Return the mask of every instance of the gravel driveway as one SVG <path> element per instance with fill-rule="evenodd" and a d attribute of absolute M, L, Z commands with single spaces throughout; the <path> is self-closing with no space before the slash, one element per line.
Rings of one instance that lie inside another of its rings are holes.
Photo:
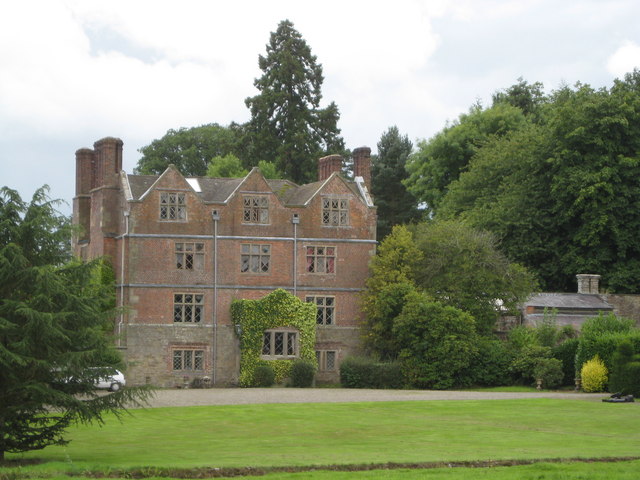
<path fill-rule="evenodd" d="M 506 392 L 437 391 L 419 390 L 380 390 L 323 388 L 318 389 L 282 388 L 214 388 L 210 389 L 167 389 L 157 390 L 149 403 L 150 408 L 180 406 L 217 405 L 284 403 L 316 403 L 349 402 L 400 401 L 457 400 L 484 400 L 538 398 L 577 399 L 599 401 L 609 395 L 603 394 L 596 394 L 548 392 L 528 392 L 524 393 Z"/>

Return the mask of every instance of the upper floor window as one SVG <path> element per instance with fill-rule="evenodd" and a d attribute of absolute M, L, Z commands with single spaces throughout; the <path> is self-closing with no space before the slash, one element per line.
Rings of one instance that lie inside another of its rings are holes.
<path fill-rule="evenodd" d="M 175 221 L 186 220 L 186 211 L 185 194 L 183 193 L 164 192 L 160 194 L 160 219 L 162 220 Z"/>
<path fill-rule="evenodd" d="M 349 224 L 348 199 L 342 198 L 323 197 L 322 200 L 322 224 L 332 226 L 344 226 Z"/>
<path fill-rule="evenodd" d="M 203 317 L 204 299 L 204 295 L 198 294 L 176 293 L 178 294 L 174 294 L 174 322 L 179 323 L 200 323 Z"/>
<path fill-rule="evenodd" d="M 331 296 L 307 296 L 304 301 L 314 303 L 316 306 L 316 317 L 318 325 L 333 325 L 334 321 L 335 297 Z"/>
<path fill-rule="evenodd" d="M 310 273 L 316 273 L 331 274 L 335 273 L 336 247 L 322 246 L 306 246 L 306 271 Z"/>
<path fill-rule="evenodd" d="M 265 224 L 269 223 L 269 206 L 268 197 L 264 196 L 259 196 L 247 195 L 243 197 L 243 223 L 252 223 Z"/>
<path fill-rule="evenodd" d="M 268 273 L 270 269 L 270 245 L 266 244 L 241 244 L 241 273 Z"/>
<path fill-rule="evenodd" d="M 177 269 L 192 270 L 203 270 L 204 266 L 204 243 L 176 242 L 175 244 L 176 266 Z"/>
<path fill-rule="evenodd" d="M 298 339 L 298 331 L 287 329 L 274 329 L 265 331 L 263 335 L 262 357 L 275 358 L 293 358 L 298 357 L 299 352 Z"/>

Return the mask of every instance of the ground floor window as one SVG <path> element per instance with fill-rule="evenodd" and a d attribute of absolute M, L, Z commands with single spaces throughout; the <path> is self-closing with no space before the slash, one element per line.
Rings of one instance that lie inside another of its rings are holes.
<path fill-rule="evenodd" d="M 204 371 L 204 350 L 198 349 L 175 349 L 173 352 L 173 371 Z"/>
<path fill-rule="evenodd" d="M 266 330 L 263 335 L 262 357 L 266 359 L 285 358 L 293 358 L 298 357 L 299 352 L 298 337 L 298 332 L 294 330 L 282 329 Z"/>
<path fill-rule="evenodd" d="M 321 372 L 332 372 L 337 370 L 337 352 L 332 350 L 316 350 L 316 357 L 318 364 L 318 370 Z"/>

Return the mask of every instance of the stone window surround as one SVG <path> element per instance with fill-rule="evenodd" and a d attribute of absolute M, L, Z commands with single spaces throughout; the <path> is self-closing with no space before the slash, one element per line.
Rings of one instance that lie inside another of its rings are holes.
<path fill-rule="evenodd" d="M 349 226 L 349 198 L 342 196 L 322 196 L 322 213 L 321 222 L 323 226 Z"/>
<path fill-rule="evenodd" d="M 175 372 L 201 372 L 205 370 L 205 348 L 202 346 L 190 346 L 176 345 L 171 348 L 171 369 Z"/>
<path fill-rule="evenodd" d="M 240 272 L 246 274 L 266 274 L 270 273 L 271 248 L 271 244 L 253 243 L 242 243 L 240 246 L 241 253 L 240 254 Z"/>
<path fill-rule="evenodd" d="M 329 245 L 304 245 L 306 260 L 305 269 L 306 273 L 317 274 L 336 274 L 337 247 Z"/>
<path fill-rule="evenodd" d="M 338 352 L 335 350 L 316 350 L 316 357 L 318 364 L 318 372 L 334 372 L 338 370 Z"/>
<path fill-rule="evenodd" d="M 160 192 L 159 201 L 159 218 L 161 221 L 176 222 L 187 221 L 186 201 L 186 197 L 185 193 L 175 192 Z"/>
<path fill-rule="evenodd" d="M 243 212 L 242 223 L 249 224 L 269 224 L 269 198 L 265 195 L 243 195 Z"/>
<path fill-rule="evenodd" d="M 317 325 L 333 326 L 336 322 L 336 313 L 335 309 L 336 305 L 335 296 L 319 295 L 307 295 L 304 301 L 313 303 L 317 308 L 316 317 Z"/>
<path fill-rule="evenodd" d="M 175 242 L 175 248 L 176 268 L 182 270 L 204 270 L 204 243 L 200 242 Z"/>
<path fill-rule="evenodd" d="M 261 359 L 268 360 L 295 358 L 299 358 L 299 334 L 298 330 L 292 328 L 282 327 L 265 330 L 263 334 L 263 342 L 261 354 Z"/>
<path fill-rule="evenodd" d="M 173 323 L 179 323 L 196 324 L 201 323 L 204 317 L 204 294 L 200 293 L 183 293 L 179 292 L 173 294 Z"/>

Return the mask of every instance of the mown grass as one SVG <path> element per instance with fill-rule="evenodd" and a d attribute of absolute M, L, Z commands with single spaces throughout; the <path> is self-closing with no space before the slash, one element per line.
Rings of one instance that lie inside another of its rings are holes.
<path fill-rule="evenodd" d="M 522 400 L 343 403 L 339 404 L 291 404 L 220 406 L 136 410 L 121 423 L 114 418 L 108 418 L 105 426 L 78 426 L 69 431 L 70 445 L 17 455 L 8 455 L 9 459 L 41 459 L 45 463 L 22 467 L 19 472 L 32 476 L 97 471 L 104 472 L 148 466 L 159 468 L 307 466 L 489 460 L 508 459 L 634 457 L 640 455 L 640 403 L 612 404 L 583 400 L 527 399 Z M 289 478 L 325 478 L 319 477 L 293 476 Z M 4 474 L 17 470 L 4 467 Z M 476 470 L 472 477 L 477 478 L 481 470 Z"/>

